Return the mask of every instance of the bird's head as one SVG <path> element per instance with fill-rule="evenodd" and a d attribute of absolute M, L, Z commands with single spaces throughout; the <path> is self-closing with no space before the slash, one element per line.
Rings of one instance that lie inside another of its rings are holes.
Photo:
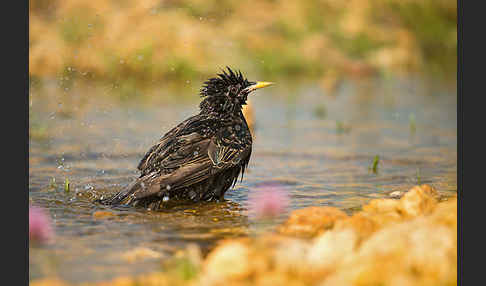
<path fill-rule="evenodd" d="M 201 110 L 204 112 L 213 112 L 226 114 L 229 113 L 239 113 L 243 105 L 245 105 L 249 94 L 254 90 L 274 84 L 270 82 L 252 82 L 243 77 L 240 71 L 234 72 L 227 66 L 228 73 L 224 70 L 216 77 L 206 81 L 200 91 L 200 95 L 204 98 L 200 105 Z"/>

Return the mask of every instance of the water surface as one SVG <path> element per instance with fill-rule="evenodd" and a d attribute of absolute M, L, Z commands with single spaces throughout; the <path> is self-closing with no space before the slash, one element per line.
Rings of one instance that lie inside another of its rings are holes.
<path fill-rule="evenodd" d="M 457 192 L 457 119 L 456 90 L 411 79 L 388 79 L 361 83 L 345 82 L 331 95 L 313 83 L 289 85 L 281 84 L 255 93 L 251 98 L 256 123 L 252 156 L 244 180 L 226 194 L 227 201 L 179 207 L 159 212 L 126 208 L 110 210 L 117 215 L 105 218 L 94 218 L 93 213 L 108 208 L 91 203 L 93 199 L 115 192 L 137 176 L 136 166 L 146 151 L 169 129 L 198 110 L 197 85 L 187 87 L 184 92 L 193 94 L 190 98 L 162 88 L 149 99 L 143 97 L 121 101 L 110 91 L 114 87 L 94 86 L 72 87 L 66 90 L 47 84 L 42 88 L 30 88 L 30 127 L 32 135 L 29 146 L 29 197 L 31 203 L 47 209 L 53 219 L 56 233 L 55 244 L 39 247 L 31 247 L 29 253 L 30 279 L 53 274 L 72 282 L 98 281 L 122 275 L 131 275 L 161 269 L 161 259 L 149 259 L 131 263 L 123 259 L 123 254 L 138 247 L 145 247 L 159 252 L 163 258 L 193 242 L 207 252 L 218 239 L 248 235 L 254 230 L 256 223 L 246 210 L 248 193 L 266 184 L 276 184 L 289 193 L 291 198 L 290 210 L 310 206 L 333 206 L 351 213 L 371 199 L 384 197 L 396 190 L 406 190 L 419 182 L 434 185 L 444 197 Z M 376 154 L 380 157 L 376 174 L 370 168 Z M 70 184 L 70 192 L 64 192 L 64 182 L 68 177 Z M 276 222 L 286 219 L 287 211 Z"/>

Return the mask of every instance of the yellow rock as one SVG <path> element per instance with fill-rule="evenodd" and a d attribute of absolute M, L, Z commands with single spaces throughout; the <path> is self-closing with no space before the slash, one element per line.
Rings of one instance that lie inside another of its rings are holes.
<path fill-rule="evenodd" d="M 446 201 L 437 204 L 436 210 L 431 214 L 431 218 L 435 223 L 440 224 L 457 229 L 457 196 Z"/>
<path fill-rule="evenodd" d="M 208 256 L 203 267 L 204 275 L 206 275 L 209 281 L 216 283 L 217 281 L 226 280 L 241 279 L 249 276 L 251 272 L 250 252 L 247 245 L 239 241 L 228 241 L 227 243 L 223 243 L 212 251 Z"/>
<path fill-rule="evenodd" d="M 348 256 L 352 255 L 356 245 L 358 238 L 353 229 L 346 229 L 337 231 L 333 230 L 327 231 L 316 238 L 313 244 L 309 250 L 309 253 L 307 258 L 308 266 L 315 272 L 322 272 L 326 273 L 331 271 L 338 267 Z"/>
<path fill-rule="evenodd" d="M 430 214 L 437 204 L 438 200 L 437 201 L 438 193 L 434 188 L 425 184 L 420 186 L 415 186 L 403 195 L 400 200 L 392 199 L 375 199 L 370 201 L 367 205 L 363 206 L 363 211 L 370 214 L 378 214 L 382 215 L 387 214 L 390 219 L 394 219 L 409 218 L 424 214 Z"/>
<path fill-rule="evenodd" d="M 379 213 L 379 214 L 388 213 L 397 214 L 395 215 L 399 216 L 398 211 L 400 204 L 400 202 L 394 199 L 375 199 L 373 200 L 372 200 L 367 204 L 363 206 L 363 211 L 365 212 L 374 214 Z"/>
<path fill-rule="evenodd" d="M 358 238 L 358 245 L 362 240 L 366 239 L 373 233 L 380 228 L 380 225 L 384 223 L 374 220 L 369 216 L 365 214 L 361 213 L 356 213 L 352 217 L 341 220 L 336 221 L 335 225 L 333 229 L 337 231 L 348 229 L 352 229 L 357 234 Z"/>
<path fill-rule="evenodd" d="M 133 278 L 119 278 L 106 283 L 97 283 L 89 285 L 114 285 L 118 286 L 145 285 L 272 285 L 411 285 L 457 285 L 457 198 L 451 198 L 446 202 L 437 203 L 438 193 L 430 185 L 414 186 L 400 200 L 380 199 L 370 201 L 361 211 L 350 217 L 338 209 L 330 207 L 310 207 L 292 212 L 289 218 L 280 228 L 280 233 L 266 233 L 253 238 L 230 239 L 223 242 L 210 252 L 205 260 L 201 263 L 199 248 L 194 247 L 196 265 L 202 264 L 202 271 L 193 279 L 186 281 L 179 280 L 166 273 L 156 273 Z M 63 286 L 68 284 L 33 284 L 37 285 L 56 285 Z M 286 234 L 298 235 L 305 238 L 290 237 Z"/>
<path fill-rule="evenodd" d="M 326 230 L 332 228 L 337 220 L 349 217 L 342 211 L 333 207 L 307 207 L 307 208 L 296 210 L 291 213 L 287 221 L 278 229 L 281 234 L 290 235 L 301 237 L 313 237 Z"/>
<path fill-rule="evenodd" d="M 419 186 L 416 186 L 403 195 L 403 196 L 400 200 L 400 205 L 397 210 L 402 214 L 409 217 L 415 217 L 419 215 L 429 214 L 433 211 L 436 206 L 438 202 L 436 198 L 438 195 L 437 191 L 432 187 L 428 185 L 423 185 Z"/>
<path fill-rule="evenodd" d="M 273 260 L 274 269 L 282 273 L 289 273 L 299 275 L 306 274 L 309 270 L 305 268 L 307 267 L 302 267 L 304 262 L 307 258 L 309 252 L 310 244 L 306 241 L 295 239 L 288 239 L 284 242 L 280 243 L 272 254 L 273 256 L 272 262 Z"/>
<path fill-rule="evenodd" d="M 162 257 L 162 254 L 158 252 L 152 250 L 148 248 L 142 247 L 138 247 L 123 254 L 122 257 L 124 260 L 131 263 L 142 260 L 149 259 L 159 258 Z"/>
<path fill-rule="evenodd" d="M 334 285 L 457 285 L 457 228 L 453 222 L 455 200 L 439 205 L 431 216 L 421 216 L 386 226 L 376 232 L 367 240 L 363 242 L 361 246 L 354 254 L 349 256 L 333 275 L 324 280 L 323 286 Z M 442 225 L 436 220 L 447 211 L 453 214 L 444 220 Z"/>
<path fill-rule="evenodd" d="M 283 273 L 274 271 L 275 272 L 268 272 L 264 274 L 259 276 L 255 278 L 255 283 L 252 283 L 249 285 L 266 286 L 284 285 L 289 286 L 300 286 L 309 285 L 305 283 L 300 279 L 292 279 L 292 277 L 284 274 Z"/>

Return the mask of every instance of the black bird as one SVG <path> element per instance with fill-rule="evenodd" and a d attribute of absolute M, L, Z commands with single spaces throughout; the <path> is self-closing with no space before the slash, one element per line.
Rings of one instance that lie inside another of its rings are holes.
<path fill-rule="evenodd" d="M 217 77 L 207 80 L 200 91 L 200 95 L 203 99 L 200 105 L 200 112 L 184 121 L 168 132 L 148 151 L 138 165 L 141 175 L 130 184 L 112 197 L 97 201 L 103 204 L 108 205 L 122 205 L 139 206 L 156 210 L 170 203 L 208 201 L 221 200 L 228 189 L 236 183 L 240 173 L 242 178 L 250 159 L 252 148 L 252 137 L 246 121 L 242 113 L 242 106 L 246 104 L 247 97 L 252 91 L 271 85 L 271 82 L 251 82 L 244 78 L 240 71 L 235 73 L 227 66 L 228 71 L 223 70 Z"/>

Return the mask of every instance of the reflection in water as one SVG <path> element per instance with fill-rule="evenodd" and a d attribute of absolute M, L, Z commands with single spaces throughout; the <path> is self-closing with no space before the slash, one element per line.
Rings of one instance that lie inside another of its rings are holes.
<path fill-rule="evenodd" d="M 95 87 L 73 88 L 68 95 L 50 88 L 30 90 L 29 196 L 31 203 L 47 209 L 53 219 L 56 235 L 54 244 L 30 249 L 30 278 L 56 274 L 69 281 L 90 281 L 160 269 L 160 259 L 147 259 L 131 264 L 123 259 L 123 254 L 138 247 L 145 247 L 158 252 L 164 257 L 190 243 L 198 243 L 206 253 L 218 239 L 250 235 L 259 223 L 247 215 L 247 193 L 261 185 L 277 184 L 290 194 L 290 209 L 319 205 L 335 206 L 350 213 L 372 198 L 385 197 L 392 191 L 408 189 L 419 182 L 433 184 L 444 196 L 453 194 L 457 191 L 456 167 L 456 90 L 431 92 L 415 81 L 396 80 L 355 85 L 343 83 L 335 95 L 329 96 L 313 85 L 303 86 L 299 89 L 287 89 L 281 85 L 271 90 L 261 92 L 252 98 L 256 121 L 252 158 L 244 180 L 227 192 L 225 202 L 174 207 L 160 212 L 127 208 L 112 209 L 91 203 L 96 198 L 114 193 L 137 176 L 136 166 L 146 150 L 172 126 L 197 111 L 198 97 L 164 100 L 162 95 L 147 102 L 143 99 L 125 102 L 114 100 Z M 376 154 L 380 159 L 376 174 L 369 170 Z M 326 108 L 325 116 L 316 116 L 315 109 L 318 104 Z M 337 129 L 337 121 L 350 128 L 346 133 Z M 67 177 L 71 185 L 70 192 L 64 192 L 64 182 Z M 413 133 L 410 125 L 410 113 L 415 115 L 415 127 Z M 285 212 L 274 223 L 285 220 Z"/>

